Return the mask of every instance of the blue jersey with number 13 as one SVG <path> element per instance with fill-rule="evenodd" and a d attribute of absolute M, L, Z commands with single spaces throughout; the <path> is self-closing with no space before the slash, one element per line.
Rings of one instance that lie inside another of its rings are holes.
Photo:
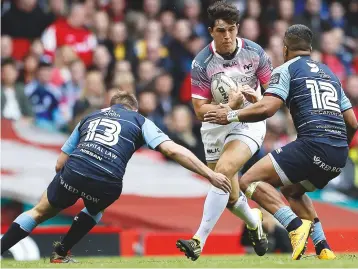
<path fill-rule="evenodd" d="M 62 151 L 69 155 L 70 157 L 66 164 L 72 171 L 93 179 L 105 181 L 115 181 L 122 180 L 124 175 L 127 164 L 135 151 L 145 144 L 154 149 L 160 144 L 165 141 L 170 140 L 168 136 L 161 131 L 154 123 L 136 112 L 125 109 L 122 105 L 114 105 L 114 106 L 92 113 L 87 116 L 78 124 L 73 132 L 62 148 Z"/>
<path fill-rule="evenodd" d="M 347 137 L 346 128 L 342 113 L 352 107 L 351 103 L 345 95 L 340 82 L 331 70 L 325 65 L 314 61 L 308 56 L 299 56 L 274 69 L 268 88 L 264 95 L 273 95 L 282 99 L 290 110 L 299 138 L 306 138 L 316 142 L 328 144 L 338 147 L 347 147 Z"/>

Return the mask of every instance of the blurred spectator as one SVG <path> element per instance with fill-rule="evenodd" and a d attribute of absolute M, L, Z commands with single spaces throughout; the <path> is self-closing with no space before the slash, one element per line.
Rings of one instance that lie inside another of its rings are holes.
<path fill-rule="evenodd" d="M 239 30 L 240 34 L 241 37 L 246 38 L 252 41 L 257 42 L 260 35 L 260 30 L 258 22 L 254 19 L 250 18 L 246 18 L 241 22 Z"/>
<path fill-rule="evenodd" d="M 69 46 L 62 46 L 56 50 L 56 53 L 54 61 L 54 66 L 51 78 L 52 85 L 53 84 L 57 86 L 60 86 L 71 79 L 71 76 L 69 68 L 70 64 L 77 59 L 77 56 L 73 49 Z"/>
<path fill-rule="evenodd" d="M 283 44 L 282 40 L 279 36 L 275 36 L 275 35 L 270 37 L 268 47 L 268 52 L 271 57 L 272 64 L 274 68 L 275 68 L 284 63 L 283 54 Z"/>
<path fill-rule="evenodd" d="M 55 21 L 56 19 L 63 18 L 65 15 L 67 7 L 66 6 L 66 0 L 49 0 L 48 3 L 48 10 L 52 16 L 52 21 Z"/>
<path fill-rule="evenodd" d="M 172 110 L 173 102 L 172 94 L 173 88 L 173 81 L 172 76 L 168 73 L 162 73 L 155 78 L 154 84 L 155 92 L 157 93 L 158 97 L 158 110 L 159 112 L 163 117 L 168 115 Z"/>
<path fill-rule="evenodd" d="M 289 26 L 289 23 L 287 21 L 283 20 L 276 20 L 273 24 L 273 28 L 272 35 L 276 35 L 281 38 L 282 41 L 284 37 L 286 31 Z"/>
<path fill-rule="evenodd" d="M 63 93 L 62 100 L 63 104 L 67 107 L 65 111 L 65 116 L 67 123 L 73 118 L 73 114 L 74 106 L 76 102 L 80 97 L 81 90 L 85 85 L 86 70 L 84 64 L 81 60 L 77 59 L 70 63 L 69 67 L 70 73 L 70 80 L 65 83 L 62 87 L 62 95 Z"/>
<path fill-rule="evenodd" d="M 111 85 L 113 87 L 120 90 L 135 94 L 135 83 L 133 74 L 130 72 L 120 72 L 115 74 L 113 81 Z"/>
<path fill-rule="evenodd" d="M 1 35 L 1 59 L 6 59 L 12 57 L 13 49 L 13 45 L 11 37 L 7 35 L 3 35 L 2 37 Z"/>
<path fill-rule="evenodd" d="M 351 0 L 348 7 L 348 10 L 346 18 L 347 18 L 347 24 L 346 31 L 347 35 L 352 37 L 354 38 L 358 38 L 358 19 L 357 21 L 358 15 L 358 0 Z"/>
<path fill-rule="evenodd" d="M 144 60 L 139 63 L 138 67 L 137 76 L 138 74 L 137 89 L 136 91 L 139 92 L 145 89 L 152 81 L 157 74 L 158 73 L 158 69 L 156 67 L 152 62 L 148 60 Z"/>
<path fill-rule="evenodd" d="M 200 18 L 201 8 L 201 4 L 199 0 L 184 0 L 184 15 L 189 21 L 190 22 L 193 33 L 205 39 L 205 43 L 209 41 L 207 28 Z"/>
<path fill-rule="evenodd" d="M 20 72 L 19 81 L 25 84 L 27 84 L 31 82 L 31 81 L 35 79 L 36 73 L 39 63 L 39 58 L 36 56 L 32 54 L 28 54 L 23 60 L 23 67 L 21 71 Z"/>
<path fill-rule="evenodd" d="M 37 57 L 38 58 L 40 58 L 44 53 L 44 48 L 42 43 L 40 39 L 36 39 L 32 42 L 29 53 Z"/>
<path fill-rule="evenodd" d="M 318 49 L 319 47 L 320 36 L 321 32 L 329 30 L 329 24 L 322 19 L 321 19 L 320 15 L 321 7 L 321 0 L 306 0 L 305 6 L 305 10 L 301 16 L 295 17 L 295 23 L 298 23 L 303 24 L 307 26 L 312 30 L 313 36 L 312 46 L 314 49 Z"/>
<path fill-rule="evenodd" d="M 87 114 L 93 111 L 98 109 L 103 108 L 104 104 L 105 92 L 105 86 L 103 82 L 103 77 L 99 71 L 89 71 L 86 75 L 85 83 L 82 89 L 79 100 L 75 103 L 74 108 L 73 114 L 75 123 L 78 123 L 81 118 Z"/>
<path fill-rule="evenodd" d="M 161 0 L 143 0 L 143 10 L 145 14 L 148 18 L 148 19 L 152 19 L 156 18 L 160 11 L 161 7 Z"/>
<path fill-rule="evenodd" d="M 342 4 L 337 1 L 334 2 L 330 4 L 330 11 L 328 21 L 329 25 L 333 28 L 338 27 L 344 30 L 346 29 L 346 26 L 347 22 L 345 16 L 345 12 L 343 7 Z"/>
<path fill-rule="evenodd" d="M 293 21 L 294 11 L 294 1 L 292 0 L 279 0 L 278 5 L 278 17 L 279 19 L 284 21 L 291 25 Z"/>
<path fill-rule="evenodd" d="M 36 124 L 44 128 L 51 130 L 58 130 L 62 127 L 63 121 L 59 107 L 61 98 L 61 92 L 59 88 L 50 83 L 52 74 L 53 68 L 52 64 L 44 59 L 42 59 L 39 64 L 35 80 L 28 84 L 25 88 L 25 93 L 29 99 L 32 105 L 33 110 L 35 114 L 35 118 Z"/>
<path fill-rule="evenodd" d="M 341 81 L 344 81 L 346 75 L 346 71 L 344 66 L 342 62 L 340 60 L 337 55 L 340 47 L 340 40 L 335 35 L 333 31 L 328 31 L 330 32 L 324 32 L 322 35 L 321 45 L 322 53 L 322 62 L 328 65 Z"/>
<path fill-rule="evenodd" d="M 133 42 L 144 37 L 144 33 L 146 29 L 147 25 L 147 21 L 148 21 L 146 17 L 143 13 L 132 11 L 133 12 L 129 12 L 126 16 L 126 23 L 128 28 L 128 32 L 131 33 L 130 38 Z"/>
<path fill-rule="evenodd" d="M 353 106 L 354 107 L 358 106 L 358 75 L 352 75 L 347 78 L 346 88 L 345 86 L 345 91 L 351 102 Z"/>
<path fill-rule="evenodd" d="M 93 63 L 92 67 L 100 71 L 104 80 L 105 85 L 109 85 L 111 83 L 113 75 L 113 66 L 112 68 L 113 63 L 110 55 L 107 48 L 103 45 L 98 45 L 95 49 L 93 59 Z"/>
<path fill-rule="evenodd" d="M 107 9 L 107 11 L 109 14 L 113 22 L 123 21 L 125 16 L 124 12 L 126 7 L 126 0 L 110 0 L 110 4 Z"/>
<path fill-rule="evenodd" d="M 115 64 L 115 73 L 117 74 L 121 72 L 132 72 L 132 67 L 130 62 L 125 60 L 121 60 L 123 61 L 117 61 Z"/>
<path fill-rule="evenodd" d="M 113 59 L 117 60 L 115 61 L 127 60 L 133 63 L 134 63 L 135 59 L 134 49 L 133 46 L 133 42 L 128 39 L 128 36 L 126 24 L 123 22 L 116 22 L 118 23 L 113 23 L 110 27 L 109 39 L 106 43 L 106 45 Z"/>
<path fill-rule="evenodd" d="M 30 103 L 24 92 L 24 86 L 22 83 L 16 82 L 18 74 L 14 60 L 10 58 L 6 59 L 3 59 L 1 63 L 1 117 L 13 120 L 26 119 L 30 119 L 33 115 L 32 108 Z"/>
<path fill-rule="evenodd" d="M 154 122 L 163 132 L 167 131 L 165 126 L 164 121 L 160 114 L 157 110 L 157 107 L 158 103 L 156 94 L 152 91 L 148 90 L 147 90 L 140 92 L 138 95 L 139 113 L 140 113 L 147 118 Z"/>
<path fill-rule="evenodd" d="M 201 161 L 205 162 L 204 148 L 202 143 L 200 137 L 196 136 L 193 130 L 196 129 L 196 133 L 199 133 L 198 127 L 195 125 L 193 129 L 193 113 L 187 106 L 183 105 L 179 105 L 174 107 L 171 117 L 169 127 L 171 134 L 170 136 L 173 141 L 187 148 L 195 154 Z"/>
<path fill-rule="evenodd" d="M 247 4 L 245 12 L 243 16 L 243 18 L 251 18 L 256 20 L 260 20 L 259 19 L 261 15 L 262 9 L 259 0 L 253 0 L 251 1 L 247 1 Z"/>
<path fill-rule="evenodd" d="M 13 0 L 10 9 L 2 15 L 1 21 L 1 25 L 2 35 L 8 35 L 14 38 L 25 38 L 30 39 L 39 38 L 45 29 L 52 21 L 52 17 L 44 12 L 38 5 L 36 0 Z"/>
<path fill-rule="evenodd" d="M 163 45 L 167 46 L 171 43 L 172 39 L 172 33 L 176 19 L 175 14 L 171 11 L 168 10 L 161 13 L 160 17 L 160 21 L 163 29 L 163 34 L 162 39 Z"/>
<path fill-rule="evenodd" d="M 103 11 L 99 11 L 95 13 L 93 20 L 94 20 L 93 27 L 94 33 L 96 36 L 98 43 L 103 43 L 107 40 L 109 31 L 109 23 L 110 25 L 109 17 L 107 13 Z"/>
<path fill-rule="evenodd" d="M 96 39 L 94 35 L 88 30 L 84 27 L 86 18 L 86 9 L 83 3 L 74 3 L 69 15 L 66 20 L 58 20 L 47 28 L 42 36 L 42 41 L 44 45 L 45 50 L 45 54 L 53 58 L 55 53 L 56 49 L 64 45 L 68 45 L 72 47 L 77 54 L 83 61 L 88 67 L 91 64 L 93 51 L 96 46 Z"/>

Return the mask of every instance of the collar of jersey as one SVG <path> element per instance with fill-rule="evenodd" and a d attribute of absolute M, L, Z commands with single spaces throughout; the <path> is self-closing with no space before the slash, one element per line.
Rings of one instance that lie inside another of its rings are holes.
<path fill-rule="evenodd" d="M 212 51 L 215 55 L 217 57 L 221 59 L 225 60 L 220 54 L 216 52 L 216 49 L 214 40 L 213 40 L 210 45 Z M 238 50 L 237 49 L 236 55 L 240 52 L 243 46 L 243 42 L 244 43 L 242 39 L 238 37 L 235 39 L 237 40 Z"/>

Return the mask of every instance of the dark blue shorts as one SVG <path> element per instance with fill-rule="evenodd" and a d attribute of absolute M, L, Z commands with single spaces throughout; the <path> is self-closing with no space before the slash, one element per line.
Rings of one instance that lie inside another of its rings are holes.
<path fill-rule="evenodd" d="M 47 192 L 48 200 L 53 207 L 64 209 L 69 207 L 76 203 L 78 199 L 82 198 L 87 209 L 90 214 L 95 215 L 110 205 L 119 198 L 122 190 L 122 182 L 118 182 L 111 183 L 92 179 L 74 172 L 65 166 L 59 173 L 58 172 L 48 187 Z"/>
<path fill-rule="evenodd" d="M 314 188 L 321 189 L 327 185 L 329 181 L 338 176 L 341 172 L 342 168 L 344 168 L 348 157 L 348 147 L 334 147 L 328 144 L 319 143 L 304 139 L 298 139 L 270 153 L 269 155 L 275 167 L 276 172 L 278 173 L 284 185 L 294 184 L 300 182 L 307 190 L 312 191 Z"/>

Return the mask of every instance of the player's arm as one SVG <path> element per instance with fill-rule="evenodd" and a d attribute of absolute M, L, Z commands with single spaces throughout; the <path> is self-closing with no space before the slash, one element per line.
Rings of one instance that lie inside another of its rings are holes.
<path fill-rule="evenodd" d="M 354 136 L 358 129 L 358 125 L 356 117 L 352 108 L 343 112 L 343 116 L 345 121 L 347 131 L 347 135 L 348 143 L 349 145 L 351 143 Z"/>
<path fill-rule="evenodd" d="M 79 128 L 80 122 L 75 128 L 71 135 L 64 144 L 61 149 L 61 152 L 57 160 L 56 166 L 55 168 L 57 174 L 63 167 L 68 159 L 70 154 L 74 151 L 77 146 L 79 142 L 80 136 Z"/>
<path fill-rule="evenodd" d="M 227 124 L 231 122 L 254 122 L 261 121 L 270 117 L 274 115 L 280 108 L 286 100 L 288 96 L 290 83 L 290 75 L 288 70 L 286 66 L 280 66 L 282 67 L 276 68 L 271 78 L 269 86 L 264 95 L 263 99 L 256 103 L 241 110 L 226 111 L 229 109 L 222 109 L 208 112 L 204 117 L 204 121 L 219 124 Z"/>
<path fill-rule="evenodd" d="M 357 130 L 358 126 L 357 120 L 354 112 L 352 108 L 352 105 L 350 101 L 346 96 L 344 92 L 342 86 L 341 88 L 341 102 L 340 106 L 344 119 L 346 125 L 347 133 L 347 137 L 348 143 L 349 145 L 352 141 Z"/>
<path fill-rule="evenodd" d="M 171 141 L 169 137 L 165 134 L 150 120 L 146 119 L 142 127 L 142 133 L 143 137 L 147 144 L 151 149 L 156 149 L 168 157 L 174 160 L 184 167 L 207 178 L 213 185 L 221 189 L 226 192 L 231 192 L 231 185 L 229 179 L 223 175 L 215 172 L 210 169 L 204 164 L 191 152 L 187 149 Z"/>
<path fill-rule="evenodd" d="M 195 113 L 197 117 L 200 121 L 204 121 L 204 116 L 208 111 L 220 109 L 222 107 L 219 105 L 211 104 L 211 100 L 205 99 L 200 99 L 192 98 L 192 101 Z M 232 110 L 241 106 L 244 100 L 243 95 L 238 92 L 241 96 L 236 98 L 229 101 L 228 105 Z"/>

